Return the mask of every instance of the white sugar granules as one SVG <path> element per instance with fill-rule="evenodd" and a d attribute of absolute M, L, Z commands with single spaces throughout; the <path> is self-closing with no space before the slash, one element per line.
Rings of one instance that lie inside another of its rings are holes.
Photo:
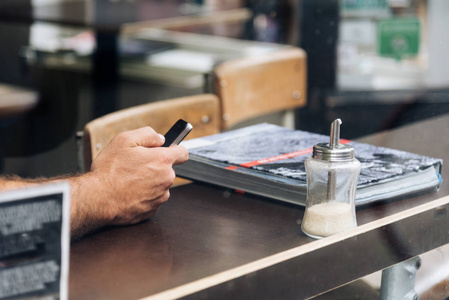
<path fill-rule="evenodd" d="M 324 237 L 352 228 L 356 226 L 356 222 L 350 205 L 346 203 L 336 202 L 327 202 L 312 206 L 307 208 L 302 224 L 302 230 L 307 234 L 315 238 Z"/>

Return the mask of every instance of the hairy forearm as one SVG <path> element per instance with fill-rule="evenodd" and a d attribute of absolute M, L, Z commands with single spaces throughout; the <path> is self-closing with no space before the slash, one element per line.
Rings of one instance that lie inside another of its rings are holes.
<path fill-rule="evenodd" d="M 41 183 L 65 180 L 69 182 L 71 187 L 71 204 L 70 208 L 71 224 L 71 238 L 75 239 L 87 233 L 108 225 L 115 226 L 134 224 L 150 218 L 156 213 L 160 206 L 168 200 L 170 194 L 169 189 L 176 177 L 172 166 L 188 161 L 188 150 L 181 146 L 161 147 L 165 140 L 150 127 L 144 127 L 135 130 L 122 133 L 118 135 L 101 151 L 92 163 L 91 169 L 88 173 L 71 176 L 64 176 L 48 179 L 27 180 L 15 177 L 0 179 L 0 189 L 6 189 L 24 187 Z"/>
<path fill-rule="evenodd" d="M 89 173 L 73 176 L 61 176 L 50 178 L 45 178 L 27 179 L 16 176 L 0 177 L 0 190 L 8 190 L 33 186 L 45 183 L 55 182 L 65 180 L 69 182 L 71 187 L 71 197 L 70 218 L 71 238 L 76 239 L 87 233 L 102 227 L 110 222 L 111 217 L 101 204 L 108 200 L 104 196 L 108 194 L 101 191 L 104 188 L 97 178 Z"/>
<path fill-rule="evenodd" d="M 0 189 L 1 191 L 6 190 L 19 188 L 31 186 L 43 183 L 49 181 L 46 179 L 41 178 L 33 179 L 27 179 L 21 178 L 17 176 L 5 176 L 0 178 Z"/>
<path fill-rule="evenodd" d="M 99 175 L 90 172 L 82 175 L 72 177 L 68 179 L 71 186 L 71 207 L 70 211 L 71 219 L 71 235 L 72 239 L 76 239 L 86 234 L 86 233 L 94 231 L 110 223 L 114 216 L 114 212 L 110 211 L 110 206 L 107 202 L 109 197 L 110 197 L 106 186 Z"/>

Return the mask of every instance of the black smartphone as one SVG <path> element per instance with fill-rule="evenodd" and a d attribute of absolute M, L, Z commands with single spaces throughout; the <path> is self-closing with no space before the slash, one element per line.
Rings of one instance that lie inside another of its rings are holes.
<path fill-rule="evenodd" d="M 165 135 L 165 142 L 163 146 L 164 147 L 169 147 L 172 145 L 178 145 L 187 135 L 193 128 L 193 126 L 189 123 L 181 119 L 179 119 L 169 130 Z"/>

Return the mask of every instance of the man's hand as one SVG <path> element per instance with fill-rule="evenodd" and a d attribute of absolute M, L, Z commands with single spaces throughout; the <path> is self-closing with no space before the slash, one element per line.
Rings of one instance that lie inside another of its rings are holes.
<path fill-rule="evenodd" d="M 154 215 L 162 204 L 169 199 L 169 187 L 173 184 L 175 176 L 173 165 L 186 162 L 188 158 L 188 152 L 183 146 L 161 147 L 165 139 L 148 126 L 139 129 L 122 133 L 115 137 L 94 160 L 91 167 L 91 171 L 72 180 L 72 196 L 71 221 L 72 234 L 81 235 L 90 230 L 106 225 L 120 225 L 137 223 Z"/>

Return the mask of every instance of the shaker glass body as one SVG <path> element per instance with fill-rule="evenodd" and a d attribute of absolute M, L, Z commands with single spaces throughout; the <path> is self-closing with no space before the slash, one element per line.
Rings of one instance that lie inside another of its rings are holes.
<path fill-rule="evenodd" d="M 355 195 L 359 173 L 361 168 L 360 162 L 354 158 L 348 161 L 331 162 L 310 157 L 305 160 L 305 165 L 307 176 L 307 201 L 305 213 L 302 224 L 302 231 L 313 238 L 322 238 L 357 226 L 355 210 Z"/>

